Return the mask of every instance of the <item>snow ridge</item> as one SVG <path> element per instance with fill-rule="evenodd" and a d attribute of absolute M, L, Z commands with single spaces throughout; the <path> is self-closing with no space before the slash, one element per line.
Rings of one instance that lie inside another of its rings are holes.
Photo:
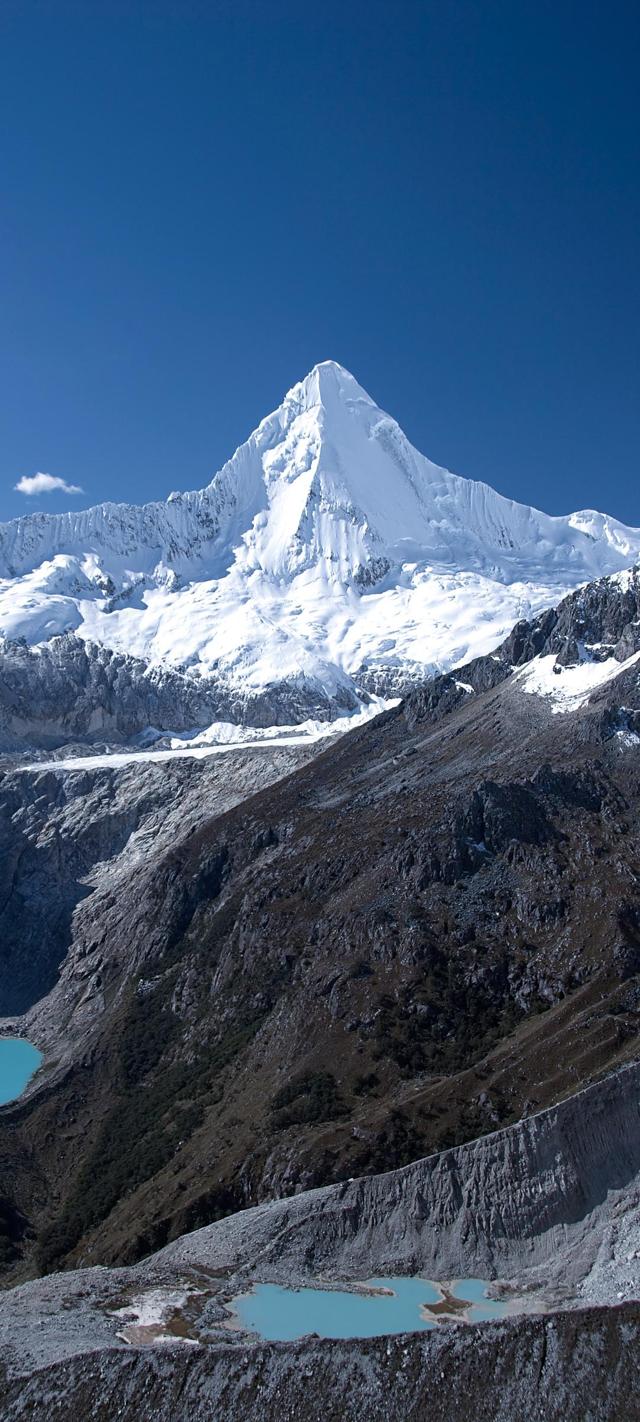
<path fill-rule="evenodd" d="M 433 464 L 412 446 L 394 419 L 381 410 L 343 367 L 330 361 L 315 366 L 201 491 L 170 494 L 169 499 L 140 506 L 106 503 L 86 510 L 55 515 L 35 513 L 0 526 L 0 635 L 36 647 L 64 633 L 193 677 L 228 682 L 246 705 L 266 688 L 285 681 L 305 683 L 338 702 L 364 690 L 397 694 L 416 681 L 492 649 L 518 618 L 531 617 L 585 581 L 625 568 L 640 556 L 640 531 L 592 510 L 555 518 L 499 495 L 486 484 L 467 480 Z"/>

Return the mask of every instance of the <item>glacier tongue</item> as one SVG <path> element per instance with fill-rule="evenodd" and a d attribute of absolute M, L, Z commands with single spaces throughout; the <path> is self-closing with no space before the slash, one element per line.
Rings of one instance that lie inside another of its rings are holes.
<path fill-rule="evenodd" d="M 63 515 L 33 514 L 0 527 L 0 634 L 35 647 L 65 633 L 192 678 L 229 685 L 249 718 L 252 699 L 284 682 L 313 688 L 313 698 L 344 707 L 361 687 L 394 695 L 424 676 L 490 650 L 520 617 L 531 616 L 586 580 L 622 569 L 640 555 L 640 532 L 592 510 L 554 518 L 436 466 L 413 448 L 399 427 L 340 365 L 325 361 L 295 386 L 202 491 L 172 494 L 167 501 L 140 506 L 107 504 Z"/>

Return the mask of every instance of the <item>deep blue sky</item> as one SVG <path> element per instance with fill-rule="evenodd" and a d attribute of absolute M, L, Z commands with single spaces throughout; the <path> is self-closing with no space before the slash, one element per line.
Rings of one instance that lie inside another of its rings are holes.
<path fill-rule="evenodd" d="M 39 507 L 55 510 L 110 498 L 141 500 L 201 485 L 316 360 L 341 360 L 430 458 L 553 512 L 594 505 L 640 525 L 639 276 L 640 7 L 635 3 L 552 0 L 324 0 L 314 5 L 295 0 L 125 0 L 2 0 L 0 7 L 0 518 Z M 17 478 L 42 470 L 84 486 L 86 496 L 27 499 L 11 490 Z"/>

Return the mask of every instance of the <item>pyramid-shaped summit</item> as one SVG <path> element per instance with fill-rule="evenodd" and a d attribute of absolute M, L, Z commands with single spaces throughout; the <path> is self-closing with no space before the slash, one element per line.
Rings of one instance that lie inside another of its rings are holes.
<path fill-rule="evenodd" d="M 412 446 L 394 419 L 382 410 L 343 366 L 325 360 L 295 386 L 204 489 L 143 506 L 104 504 L 81 512 L 27 516 L 0 527 L 0 635 L 39 646 L 63 634 L 137 658 L 141 664 L 174 670 L 216 693 L 232 719 L 265 718 L 265 698 L 275 719 L 326 716 L 357 706 L 363 692 L 398 693 L 429 674 L 491 649 L 519 617 L 536 613 L 588 579 L 625 568 L 640 555 L 640 532 L 592 511 L 556 518 L 506 499 L 484 484 L 467 480 L 434 465 Z"/>

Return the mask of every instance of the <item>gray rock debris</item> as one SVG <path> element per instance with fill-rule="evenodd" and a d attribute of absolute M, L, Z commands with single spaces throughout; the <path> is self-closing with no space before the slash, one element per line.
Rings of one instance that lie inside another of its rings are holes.
<path fill-rule="evenodd" d="M 614 1422 L 638 1419 L 640 1308 L 636 1303 L 578 1308 L 581 1299 L 602 1297 L 612 1286 L 611 1258 L 636 1238 L 640 1161 L 639 1103 L 640 1067 L 635 1063 L 551 1109 L 500 1132 L 389 1174 L 349 1182 L 254 1208 L 186 1236 L 132 1269 L 91 1269 L 50 1276 L 16 1288 L 0 1298 L 0 1396 L 8 1422 L 74 1417 L 99 1422 L 135 1415 L 139 1422 L 295 1422 L 325 1422 L 366 1418 L 391 1422 L 475 1422 L 482 1416 L 497 1422 Z M 313 1277 L 349 1279 L 393 1270 L 444 1279 L 469 1274 L 499 1277 L 542 1292 L 550 1312 L 475 1325 L 451 1324 L 429 1334 L 349 1341 L 306 1339 L 296 1344 L 262 1344 L 220 1328 L 221 1304 L 250 1278 L 303 1283 Z M 132 1347 L 117 1336 L 123 1327 L 115 1312 L 145 1290 L 200 1289 L 212 1296 L 211 1327 L 193 1340 Z M 638 1273 L 626 1258 L 627 1294 L 637 1295 Z"/>

